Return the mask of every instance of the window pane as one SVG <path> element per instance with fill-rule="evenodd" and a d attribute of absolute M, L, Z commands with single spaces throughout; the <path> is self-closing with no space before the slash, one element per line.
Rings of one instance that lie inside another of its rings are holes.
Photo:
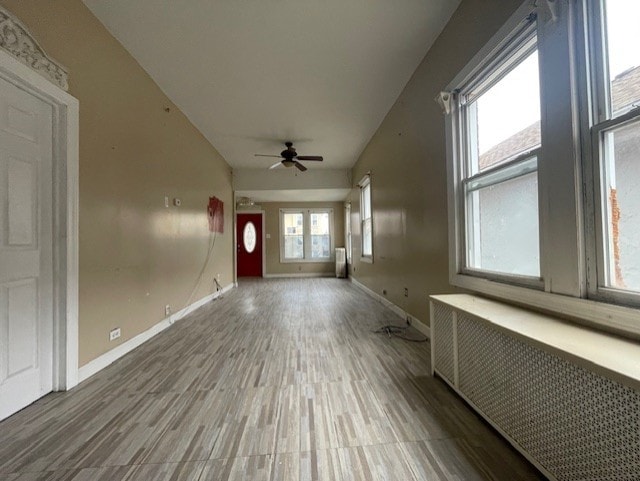
<path fill-rule="evenodd" d="M 249 253 L 253 252 L 256 246 L 257 240 L 256 234 L 257 234 L 254 224 L 252 222 L 248 222 L 245 226 L 243 230 L 243 242 L 245 250 Z"/>
<path fill-rule="evenodd" d="M 468 196 L 467 214 L 468 220 L 468 267 L 501 273 L 540 277 L 538 219 L 538 196 L 537 173 L 532 173 L 505 182 L 471 192 Z"/>
<path fill-rule="evenodd" d="M 540 145 L 540 104 L 538 62 L 537 50 L 535 51 L 476 100 L 468 109 L 470 126 L 471 175 L 503 163 Z"/>
<path fill-rule="evenodd" d="M 303 235 L 303 213 L 284 213 L 284 231 L 285 235 Z"/>
<path fill-rule="evenodd" d="M 302 259 L 304 256 L 304 247 L 303 236 L 285 236 L 285 259 Z"/>
<path fill-rule="evenodd" d="M 640 101 L 640 48 L 640 30 L 638 26 L 638 18 L 640 18 L 640 2 L 627 0 L 607 0 L 605 5 L 606 13 L 606 23 L 607 51 L 609 69 L 607 79 L 610 84 L 611 96 L 611 109 L 614 115 L 619 112 L 625 110 Z"/>
<path fill-rule="evenodd" d="M 330 258 L 330 235 L 311 235 L 311 257 L 315 259 L 326 259 Z"/>
<path fill-rule="evenodd" d="M 635 291 L 640 291 L 640 191 L 637 186 L 640 181 L 640 121 L 606 132 L 604 142 L 604 179 L 604 183 L 607 209 L 606 236 L 608 243 L 605 249 L 608 277 L 605 282 L 610 287 Z"/>
<path fill-rule="evenodd" d="M 363 250 L 362 254 L 365 256 L 372 256 L 372 227 L 371 218 L 363 220 L 362 227 L 362 232 Z"/>
<path fill-rule="evenodd" d="M 361 208 L 362 214 L 362 219 L 366 219 L 371 217 L 371 203 L 370 188 L 370 184 L 368 184 L 362 188 L 362 204 Z"/>
<path fill-rule="evenodd" d="M 329 235 L 329 213 L 326 212 L 322 213 L 311 213 L 311 235 Z"/>

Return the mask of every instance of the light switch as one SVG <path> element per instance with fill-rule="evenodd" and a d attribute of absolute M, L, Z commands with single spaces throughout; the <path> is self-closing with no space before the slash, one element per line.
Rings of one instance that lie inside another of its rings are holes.
<path fill-rule="evenodd" d="M 271 237 L 269 233 L 266 234 L 266 239 L 270 239 Z"/>

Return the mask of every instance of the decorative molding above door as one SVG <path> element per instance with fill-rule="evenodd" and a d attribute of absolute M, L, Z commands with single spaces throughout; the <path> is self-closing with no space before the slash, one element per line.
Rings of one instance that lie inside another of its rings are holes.
<path fill-rule="evenodd" d="M 68 73 L 64 67 L 47 55 L 20 20 L 4 8 L 0 7 L 0 47 L 21 62 L 26 65 L 64 90 L 68 92 Z"/>

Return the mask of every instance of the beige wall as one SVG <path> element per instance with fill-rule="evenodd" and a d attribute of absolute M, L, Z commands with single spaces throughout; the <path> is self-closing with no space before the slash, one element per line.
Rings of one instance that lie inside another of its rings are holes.
<path fill-rule="evenodd" d="M 164 318 L 164 305 L 170 304 L 174 312 L 213 291 L 213 276 L 220 273 L 222 285 L 232 283 L 232 200 L 230 167 L 125 50 L 79 0 L 2 0 L 1 4 L 20 18 L 46 51 L 70 70 L 70 93 L 80 100 L 80 293 L 79 320 L 81 365 L 140 333 Z M 199 285 L 192 296 L 210 244 L 205 207 L 209 196 L 215 195 L 225 202 L 225 233 L 216 238 L 212 258 Z M 181 198 L 182 207 L 164 208 L 164 195 Z M 108 340 L 109 331 L 115 327 L 122 328 L 122 337 L 113 343 Z"/>
<path fill-rule="evenodd" d="M 389 300 L 428 325 L 428 295 L 453 291 L 448 281 L 448 233 L 444 117 L 434 98 L 453 78 L 514 11 L 521 4 L 521 0 L 497 0 L 490 2 L 479 0 L 464 0 L 422 62 L 354 167 L 353 178 L 356 183 L 370 170 L 372 174 L 372 193 L 374 237 L 374 264 L 360 262 L 359 194 L 356 188 L 351 192 L 354 257 L 352 276 L 380 295 L 385 288 Z M 409 289 L 409 298 L 404 297 L 404 287 Z"/>
<path fill-rule="evenodd" d="M 265 213 L 265 234 L 270 234 L 270 239 L 266 239 L 266 274 L 311 274 L 326 273 L 335 275 L 335 263 L 280 263 L 279 234 L 279 208 L 300 208 L 304 209 L 321 208 L 332 208 L 334 217 L 334 247 L 344 247 L 344 202 L 308 202 L 292 203 L 262 203 L 262 207 Z"/>

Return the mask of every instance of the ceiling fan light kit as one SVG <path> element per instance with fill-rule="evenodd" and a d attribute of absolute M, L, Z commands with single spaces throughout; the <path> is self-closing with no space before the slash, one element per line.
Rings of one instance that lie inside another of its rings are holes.
<path fill-rule="evenodd" d="M 285 167 L 289 168 L 294 166 L 298 169 L 303 172 L 308 169 L 298 161 L 323 161 L 323 156 L 299 156 L 291 141 L 285 142 L 286 149 L 281 152 L 280 156 L 265 154 L 255 154 L 255 156 L 266 157 L 281 157 L 281 161 L 269 167 L 269 169 L 273 169 L 282 164 Z"/>

